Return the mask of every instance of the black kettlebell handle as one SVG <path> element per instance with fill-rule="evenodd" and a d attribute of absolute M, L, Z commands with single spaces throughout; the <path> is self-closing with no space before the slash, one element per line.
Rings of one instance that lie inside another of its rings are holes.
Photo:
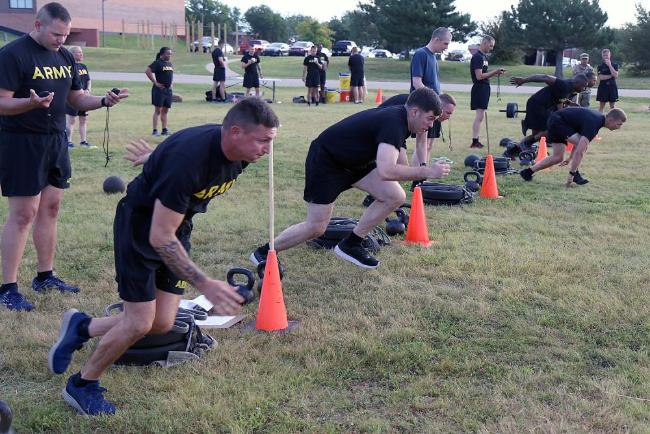
<path fill-rule="evenodd" d="M 41 98 L 45 98 L 49 96 L 51 92 L 47 91 L 41 91 L 36 95 Z"/>
<path fill-rule="evenodd" d="M 479 184 L 483 183 L 482 182 L 482 176 L 477 172 L 473 171 L 469 171 L 464 174 L 463 178 L 465 182 L 472 181 L 476 182 Z M 469 179 L 471 178 L 476 178 L 474 179 Z"/>
<path fill-rule="evenodd" d="M 232 286 L 236 287 L 236 292 L 245 299 L 244 304 L 246 304 L 254 300 L 255 296 L 253 289 L 255 282 L 255 278 L 253 272 L 245 268 L 232 268 L 227 272 L 226 279 L 228 283 Z M 235 279 L 236 275 L 241 275 L 246 277 L 246 283 L 244 284 L 238 283 Z"/>
<path fill-rule="evenodd" d="M 121 94 L 120 93 L 120 89 L 114 87 L 114 88 L 111 89 L 111 92 L 117 95 Z"/>

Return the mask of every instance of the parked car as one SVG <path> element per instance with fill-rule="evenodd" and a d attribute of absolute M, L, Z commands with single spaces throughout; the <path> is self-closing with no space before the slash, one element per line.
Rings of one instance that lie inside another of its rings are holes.
<path fill-rule="evenodd" d="M 371 52 L 373 53 L 375 58 L 393 58 L 393 54 L 389 51 L 384 49 L 376 49 Z"/>
<path fill-rule="evenodd" d="M 229 54 L 233 54 L 234 53 L 234 49 L 233 46 L 227 43 L 225 43 L 222 49 L 223 53 L 227 55 Z"/>
<path fill-rule="evenodd" d="M 373 47 L 363 46 L 360 51 L 361 56 L 365 58 L 374 58 L 375 56 L 372 52 L 376 49 Z"/>
<path fill-rule="evenodd" d="M 279 42 L 269 44 L 262 53 L 262 55 L 267 56 L 285 56 L 289 54 L 289 48 L 290 48 L 288 44 Z"/>
<path fill-rule="evenodd" d="M 453 50 L 446 54 L 447 55 L 445 60 L 450 61 L 463 61 L 467 59 L 467 52 L 464 50 Z"/>
<path fill-rule="evenodd" d="M 216 48 L 218 44 L 219 39 L 218 38 L 214 38 L 214 44 L 211 36 L 203 36 L 202 39 L 201 44 L 202 50 L 204 53 L 211 52 L 213 48 Z M 199 42 L 200 41 L 196 40 L 192 43 L 193 49 L 193 51 L 198 51 Z"/>
<path fill-rule="evenodd" d="M 404 50 L 400 52 L 398 56 L 399 60 L 405 60 L 406 58 L 407 53 L 406 50 Z M 409 58 L 411 58 L 415 53 L 415 49 L 410 49 L 408 52 Z"/>
<path fill-rule="evenodd" d="M 341 40 L 335 42 L 332 48 L 332 52 L 333 56 L 349 56 L 353 47 L 357 47 L 357 44 L 353 41 L 345 40 Z"/>
<path fill-rule="evenodd" d="M 290 47 L 289 52 L 289 56 L 306 56 L 311 48 L 314 44 L 308 41 L 297 41 Z"/>
<path fill-rule="evenodd" d="M 240 54 L 244 54 L 249 48 L 251 46 L 252 46 L 258 51 L 262 52 L 269 44 L 269 42 L 265 40 L 257 39 L 251 39 L 240 44 L 239 49 Z"/>
<path fill-rule="evenodd" d="M 328 57 L 332 57 L 332 53 L 328 48 L 324 47 L 321 50 L 321 52 L 328 56 Z"/>

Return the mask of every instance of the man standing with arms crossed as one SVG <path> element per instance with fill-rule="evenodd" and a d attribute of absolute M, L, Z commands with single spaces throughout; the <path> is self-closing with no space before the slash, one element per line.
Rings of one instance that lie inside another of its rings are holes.
<path fill-rule="evenodd" d="M 217 47 L 212 53 L 212 59 L 214 64 L 212 94 L 212 101 L 225 101 L 225 91 L 226 69 L 226 61 L 221 47 L 224 47 L 224 42 L 220 41 Z M 217 99 L 217 88 L 219 97 Z"/>
<path fill-rule="evenodd" d="M 489 79 L 494 76 L 500 76 L 507 70 L 500 68 L 488 72 L 488 63 L 487 56 L 493 49 L 495 44 L 495 40 L 492 36 L 486 35 L 482 39 L 478 50 L 472 57 L 470 64 L 470 73 L 473 83 L 471 90 L 471 109 L 476 111 L 475 119 L 472 126 L 472 142 L 469 148 L 482 148 L 484 145 L 479 141 L 480 127 L 488 107 L 491 91 Z"/>
<path fill-rule="evenodd" d="M 68 103 L 77 110 L 86 111 L 113 106 L 129 94 L 127 89 L 121 89 L 119 96 L 109 91 L 103 96 L 92 96 L 83 92 L 73 56 L 63 46 L 71 28 L 71 16 L 61 4 L 53 2 L 44 5 L 37 13 L 33 31 L 5 45 L 0 51 L 0 182 L 3 196 L 8 197 L 9 210 L 0 241 L 3 283 L 0 289 L 0 304 L 12 310 L 31 310 L 33 307 L 18 290 L 17 275 L 29 231 L 33 223 L 33 238 L 37 254 L 37 275 L 32 282 L 32 289 L 39 292 L 51 288 L 64 292 L 78 292 L 79 288 L 65 282 L 53 274 L 54 256 L 56 246 L 58 213 L 64 189 L 68 188 L 71 172 L 65 118 L 65 104 Z"/>

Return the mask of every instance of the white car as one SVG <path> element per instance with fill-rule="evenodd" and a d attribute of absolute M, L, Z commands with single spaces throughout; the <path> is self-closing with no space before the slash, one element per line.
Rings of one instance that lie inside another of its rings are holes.
<path fill-rule="evenodd" d="M 376 49 L 372 51 L 372 53 L 375 58 L 393 58 L 393 54 L 389 51 L 384 49 Z"/>
<path fill-rule="evenodd" d="M 376 49 L 373 47 L 363 46 L 360 52 L 361 56 L 365 58 L 375 58 L 375 54 L 372 52 Z"/>
<path fill-rule="evenodd" d="M 214 45 L 212 41 L 212 37 L 208 36 L 204 36 L 202 39 L 202 52 L 207 53 L 213 51 L 213 49 L 218 47 L 219 39 L 215 37 L 214 40 Z M 232 54 L 234 51 L 233 47 L 229 44 L 227 42 L 221 50 L 226 54 Z M 198 40 L 194 40 L 193 45 L 194 51 L 197 51 L 198 44 Z"/>

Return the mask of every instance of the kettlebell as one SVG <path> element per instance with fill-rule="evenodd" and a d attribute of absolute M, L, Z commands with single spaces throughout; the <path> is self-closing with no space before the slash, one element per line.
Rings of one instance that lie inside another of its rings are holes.
<path fill-rule="evenodd" d="M 111 91 L 113 93 L 117 95 L 121 94 L 120 93 L 120 89 L 116 88 L 112 88 Z"/>
<path fill-rule="evenodd" d="M 258 285 L 258 292 L 262 292 L 263 281 L 265 273 L 266 260 L 262 260 L 257 266 L 257 273 L 259 278 Z M 278 263 L 280 278 L 282 281 L 284 274 L 285 270 L 283 265 L 278 261 Z"/>
<path fill-rule="evenodd" d="M 110 176 L 105 179 L 103 186 L 103 191 L 108 194 L 121 193 L 125 192 L 125 184 L 123 180 L 118 176 Z"/>
<path fill-rule="evenodd" d="M 397 216 L 397 218 L 406 226 L 404 227 L 408 227 L 409 220 L 409 216 L 403 208 L 398 208 L 395 212 Z"/>
<path fill-rule="evenodd" d="M 255 282 L 255 278 L 253 272 L 245 268 L 231 268 L 227 273 L 226 279 L 228 283 L 232 286 L 236 287 L 236 291 L 240 296 L 244 298 L 244 302 L 241 304 L 246 304 L 252 302 L 255 298 L 255 294 L 253 290 Z M 235 276 L 241 275 L 246 278 L 246 284 L 239 283 L 235 280 Z"/>
<path fill-rule="evenodd" d="M 385 228 L 386 232 L 389 236 L 401 235 L 405 232 L 408 225 L 409 219 L 408 214 L 401 208 L 399 208 L 395 211 L 397 218 L 393 219 L 385 218 L 386 224 Z"/>

